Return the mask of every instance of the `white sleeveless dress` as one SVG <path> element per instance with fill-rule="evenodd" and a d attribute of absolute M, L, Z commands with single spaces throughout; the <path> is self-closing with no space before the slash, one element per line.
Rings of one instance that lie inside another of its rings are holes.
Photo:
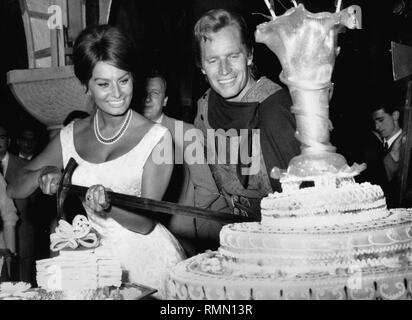
<path fill-rule="evenodd" d="M 150 234 L 144 235 L 130 231 L 111 218 L 103 218 L 93 212 L 87 212 L 95 230 L 100 234 L 103 246 L 109 247 L 120 259 L 123 271 L 123 281 L 133 283 L 143 284 L 158 289 L 157 298 L 164 298 L 165 284 L 168 271 L 173 266 L 185 258 L 184 251 L 176 239 L 161 223 L 157 223 L 154 229 Z M 141 183 L 144 164 L 155 146 L 165 134 L 168 129 L 158 124 L 153 125 L 137 145 L 127 153 L 113 160 L 98 164 L 91 163 L 81 158 L 75 149 L 73 134 L 73 122 L 62 129 L 60 133 L 60 138 L 62 149 L 63 163 L 65 167 L 72 156 L 79 165 L 72 175 L 72 184 L 89 187 L 96 184 L 100 184 L 118 193 L 141 196 Z"/>

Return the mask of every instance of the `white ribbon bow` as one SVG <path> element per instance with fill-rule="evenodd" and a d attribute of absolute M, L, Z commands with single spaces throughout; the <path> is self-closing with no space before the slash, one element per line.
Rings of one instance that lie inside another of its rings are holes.
<path fill-rule="evenodd" d="M 65 247 L 69 247 L 72 249 L 76 249 L 80 245 L 89 248 L 98 247 L 98 239 L 95 233 L 91 232 L 91 225 L 89 220 L 85 216 L 81 215 L 77 215 L 73 220 L 71 225 L 63 219 L 59 221 L 54 233 L 50 235 L 50 242 L 51 240 L 50 249 L 53 251 L 59 251 Z"/>

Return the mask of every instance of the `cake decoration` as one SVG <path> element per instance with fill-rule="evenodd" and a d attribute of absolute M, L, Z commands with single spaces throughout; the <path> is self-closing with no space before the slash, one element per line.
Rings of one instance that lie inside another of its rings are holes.
<path fill-rule="evenodd" d="M 55 251 L 59 251 L 59 255 L 55 257 L 36 261 L 36 277 L 37 287 L 33 288 L 30 283 L 18 282 L 8 282 L 0 283 L 0 300 L 139 300 L 154 293 L 158 290 L 141 285 L 129 283 L 122 283 L 122 270 L 120 260 L 112 251 L 99 245 L 98 237 L 92 228 L 90 222 L 85 216 L 77 215 L 71 224 L 61 219 L 55 231 L 51 236 L 51 247 Z"/>
<path fill-rule="evenodd" d="M 92 229 L 89 221 L 85 216 L 77 215 L 70 224 L 62 219 L 51 236 L 51 250 L 59 251 L 59 255 L 55 257 L 36 261 L 36 279 L 38 287 L 32 289 L 31 284 L 22 282 L 6 282 L 0 283 L 0 300 L 132 300 L 141 299 L 156 292 L 156 290 L 148 287 L 135 284 L 122 283 L 122 271 L 120 261 L 109 249 L 99 246 L 99 239 Z"/>
<path fill-rule="evenodd" d="M 87 248 L 94 248 L 99 245 L 99 241 L 97 237 L 96 233 L 91 232 L 92 230 L 90 222 L 86 216 L 80 215 L 76 215 L 71 224 L 64 220 L 59 221 L 54 233 L 50 235 L 50 249 L 56 252 L 66 248 L 76 249 L 80 246 Z"/>
<path fill-rule="evenodd" d="M 71 299 L 77 299 L 97 296 L 107 296 L 110 287 L 119 288 L 122 284 L 121 280 L 122 272 L 120 261 L 113 252 L 106 248 L 99 246 L 99 240 L 96 233 L 92 229 L 91 224 L 87 217 L 82 215 L 76 215 L 71 224 L 64 220 L 60 220 L 54 234 L 50 235 L 50 249 L 60 254 L 55 257 L 36 261 L 36 280 L 39 288 L 44 289 L 46 293 L 51 294 L 56 297 L 67 297 Z"/>
<path fill-rule="evenodd" d="M 3 282 L 1 283 L 0 284 L 0 299 L 30 299 L 34 297 L 35 293 L 27 291 L 31 288 L 31 284 L 23 282 Z"/>

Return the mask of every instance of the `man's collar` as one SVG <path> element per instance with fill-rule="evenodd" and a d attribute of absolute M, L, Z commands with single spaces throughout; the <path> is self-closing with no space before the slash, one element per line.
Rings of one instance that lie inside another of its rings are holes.
<path fill-rule="evenodd" d="M 2 160 L 2 162 L 7 164 L 8 162 L 9 156 L 9 152 L 7 151 L 4 156 Z"/>
<path fill-rule="evenodd" d="M 387 142 L 389 149 L 390 147 L 393 143 L 402 133 L 402 129 L 398 129 L 400 130 L 390 138 L 388 140 L 384 140 L 384 142 Z"/>
<path fill-rule="evenodd" d="M 18 154 L 19 157 L 27 160 L 31 160 L 33 156 L 33 155 L 26 156 L 21 153 Z"/>
<path fill-rule="evenodd" d="M 163 119 L 164 114 L 162 113 L 160 117 L 158 119 L 154 120 L 152 120 L 156 123 L 161 124 L 161 123 Z"/>
<path fill-rule="evenodd" d="M 9 152 L 6 152 L 3 158 L 3 159 L 0 160 L 2 164 L 3 173 L 4 177 L 6 173 L 8 168 L 9 158 Z"/>

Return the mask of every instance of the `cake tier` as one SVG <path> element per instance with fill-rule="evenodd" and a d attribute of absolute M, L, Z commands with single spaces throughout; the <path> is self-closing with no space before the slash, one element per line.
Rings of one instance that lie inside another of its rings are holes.
<path fill-rule="evenodd" d="M 287 276 L 316 272 L 331 274 L 346 274 L 350 269 L 386 266 L 387 267 L 398 267 L 408 265 L 412 259 L 412 210 L 402 209 L 390 210 L 385 218 L 364 223 L 352 223 L 340 226 L 331 226 L 298 228 L 277 228 L 259 223 L 243 223 L 226 225 L 221 230 L 219 252 L 223 258 L 222 262 L 226 268 L 243 275 L 266 274 L 277 274 Z"/>
<path fill-rule="evenodd" d="M 336 187 L 311 187 L 288 191 L 280 193 L 275 192 L 262 199 L 261 204 L 262 223 L 267 224 L 274 225 L 278 227 L 299 226 L 305 227 L 310 226 L 342 225 L 347 223 L 364 222 L 385 217 L 387 214 L 385 198 L 382 189 L 378 186 L 367 183 L 358 184 L 356 183 L 346 183 Z"/>
<path fill-rule="evenodd" d="M 95 289 L 109 286 L 119 287 L 121 284 L 122 271 L 119 259 L 113 256 L 107 248 L 101 247 L 89 249 L 79 248 L 72 250 L 61 250 L 59 256 L 51 258 L 36 261 L 36 278 L 38 286 L 49 291 L 62 290 L 62 291 Z"/>
<path fill-rule="evenodd" d="M 206 299 L 211 300 L 219 299 L 225 300 L 262 299 L 268 300 L 287 299 L 379 299 L 399 299 L 412 298 L 412 267 L 392 268 L 368 268 L 350 275 L 338 276 L 329 276 L 313 274 L 291 278 L 275 276 L 271 274 L 263 274 L 247 277 L 239 274 L 235 274 L 225 268 L 221 262 L 222 256 L 214 252 L 210 252 L 195 256 L 180 263 L 171 270 L 167 283 L 167 299 L 188 300 Z"/>

